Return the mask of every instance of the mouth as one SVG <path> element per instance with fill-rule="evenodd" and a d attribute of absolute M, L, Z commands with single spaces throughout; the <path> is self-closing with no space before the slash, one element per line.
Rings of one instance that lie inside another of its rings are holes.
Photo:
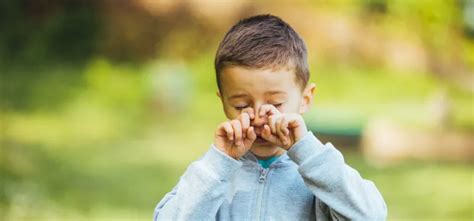
<path fill-rule="evenodd" d="M 253 142 L 260 144 L 268 144 L 268 141 L 264 139 L 259 136 L 257 136 L 256 140 Z"/>
<path fill-rule="evenodd" d="M 270 145 L 270 143 L 268 141 L 261 137 L 262 128 L 260 127 L 255 127 L 255 132 L 257 136 L 256 140 L 253 142 L 259 145 L 265 146 L 266 145 Z"/>

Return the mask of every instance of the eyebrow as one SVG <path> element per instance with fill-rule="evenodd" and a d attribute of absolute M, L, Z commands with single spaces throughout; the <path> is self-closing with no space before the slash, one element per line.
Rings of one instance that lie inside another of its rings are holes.
<path fill-rule="evenodd" d="M 286 92 L 282 91 L 270 91 L 263 93 L 266 95 L 281 94 L 286 94 Z"/>
<path fill-rule="evenodd" d="M 230 100 L 240 98 L 244 98 L 248 96 L 247 94 L 237 94 L 230 96 L 228 99 Z M 268 95 L 281 94 L 285 94 L 286 95 L 287 93 L 283 91 L 268 91 L 263 94 Z"/>
<path fill-rule="evenodd" d="M 247 95 L 245 94 L 237 94 L 233 95 L 228 98 L 229 100 L 234 99 L 247 97 Z"/>

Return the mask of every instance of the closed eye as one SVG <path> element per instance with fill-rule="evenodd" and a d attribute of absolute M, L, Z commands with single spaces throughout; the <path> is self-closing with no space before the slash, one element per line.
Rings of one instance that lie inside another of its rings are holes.
<path fill-rule="evenodd" d="M 275 104 L 271 104 L 277 108 L 281 107 L 283 103 L 279 103 Z"/>
<path fill-rule="evenodd" d="M 236 106 L 234 107 L 235 109 L 240 110 L 244 109 L 248 107 L 248 105 L 244 105 L 246 106 Z"/>

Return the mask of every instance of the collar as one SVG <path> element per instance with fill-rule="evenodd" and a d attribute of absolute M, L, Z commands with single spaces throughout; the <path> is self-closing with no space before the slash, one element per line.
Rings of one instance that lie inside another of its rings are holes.
<path fill-rule="evenodd" d="M 278 157 L 269 167 L 270 168 L 274 168 L 290 166 L 290 162 L 292 162 L 288 155 L 286 150 L 284 153 L 279 156 Z M 241 160 L 245 163 L 246 162 L 248 162 L 254 166 L 261 166 L 258 162 L 258 158 L 250 151 L 247 152 L 247 153 L 243 155 L 240 159 Z"/>

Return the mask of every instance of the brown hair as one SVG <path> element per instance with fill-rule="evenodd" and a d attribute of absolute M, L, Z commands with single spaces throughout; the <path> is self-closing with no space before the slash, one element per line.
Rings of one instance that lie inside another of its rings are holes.
<path fill-rule="evenodd" d="M 257 15 L 241 20 L 228 31 L 220 44 L 215 57 L 215 64 L 216 78 L 219 90 L 221 91 L 220 76 L 223 69 L 228 66 L 234 65 L 252 68 L 279 68 L 288 67 L 294 70 L 297 82 L 301 84 L 303 89 L 306 85 L 309 79 L 309 73 L 306 47 L 303 41 L 291 27 L 279 17 L 267 14 L 268 15 Z"/>

